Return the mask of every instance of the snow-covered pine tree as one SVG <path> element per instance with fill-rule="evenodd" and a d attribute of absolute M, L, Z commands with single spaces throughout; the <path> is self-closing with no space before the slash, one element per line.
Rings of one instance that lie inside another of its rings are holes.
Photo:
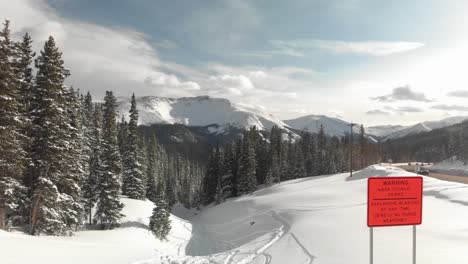
<path fill-rule="evenodd" d="M 36 53 L 32 51 L 32 39 L 27 32 L 23 37 L 21 41 L 15 43 L 14 56 L 14 60 L 13 62 L 15 70 L 15 75 L 19 82 L 19 91 L 21 107 L 21 120 L 23 124 L 21 132 L 23 136 L 23 148 L 26 153 L 26 159 L 29 160 L 29 154 L 31 151 L 31 133 L 32 129 L 31 116 L 31 106 L 33 83 L 33 74 L 32 63 Z M 29 175 L 28 170 L 24 170 L 23 183 L 28 187 L 32 186 Z M 28 208 L 22 208 L 24 217 L 23 221 L 27 223 Z"/>
<path fill-rule="evenodd" d="M 118 124 L 117 132 L 118 131 L 117 137 L 118 139 L 119 152 L 121 157 L 124 157 L 128 139 L 128 123 L 126 120 L 124 115 L 123 114 L 119 123 Z"/>
<path fill-rule="evenodd" d="M 294 158 L 295 156 L 294 163 L 294 173 L 293 171 L 294 178 L 301 178 L 306 177 L 306 174 L 304 164 L 304 160 L 301 146 L 298 144 L 296 144 L 295 153 Z"/>
<path fill-rule="evenodd" d="M 157 184 L 158 176 L 157 178 L 158 162 L 157 158 L 158 148 L 157 141 L 155 135 L 152 135 L 149 142 L 147 144 L 147 161 L 146 176 L 147 180 L 146 191 L 146 198 L 155 203 L 157 198 Z"/>
<path fill-rule="evenodd" d="M 280 167 L 279 156 L 276 152 L 275 148 L 271 147 L 269 156 L 271 160 L 270 159 L 270 164 L 271 166 L 268 172 L 267 176 L 265 180 L 265 186 L 269 186 L 274 183 L 279 183 L 280 181 L 280 172 L 281 174 Z"/>
<path fill-rule="evenodd" d="M 83 210 L 81 192 L 81 188 L 85 173 L 84 168 L 88 161 L 83 152 L 82 114 L 82 102 L 78 93 L 72 88 L 65 93 L 65 106 L 67 110 L 68 126 L 66 129 L 67 143 L 67 147 L 62 155 L 65 162 L 61 165 L 65 175 L 59 178 L 57 185 L 60 195 L 60 205 L 62 213 L 62 218 L 68 230 L 73 231 L 77 230 L 82 224 L 83 216 Z"/>
<path fill-rule="evenodd" d="M 44 46 L 43 50 L 35 62 L 37 70 L 31 105 L 32 127 L 32 138 L 30 171 L 33 172 L 32 204 L 31 208 L 30 233 L 35 234 L 43 233 L 50 234 L 61 234 L 66 233 L 76 227 L 69 223 L 67 214 L 75 213 L 67 210 L 71 209 L 62 203 L 69 197 L 65 195 L 74 195 L 75 190 L 67 189 L 68 184 L 75 183 L 74 176 L 69 175 L 70 167 L 64 165 L 71 160 L 70 139 L 73 137 L 71 119 L 68 107 L 69 91 L 64 85 L 65 78 L 69 75 L 69 71 L 63 67 L 62 54 L 58 49 L 53 38 L 49 37 Z"/>
<path fill-rule="evenodd" d="M 319 132 L 317 136 L 317 157 L 318 175 L 322 175 L 328 173 L 328 165 L 329 161 L 326 159 L 328 158 L 327 153 L 327 146 L 326 137 L 323 125 L 321 123 L 320 127 Z"/>
<path fill-rule="evenodd" d="M 157 192 L 158 194 L 152 214 L 150 218 L 149 229 L 158 239 L 162 240 L 166 240 L 167 236 L 171 229 L 171 222 L 170 218 L 169 207 L 163 194 L 163 185 L 159 183 Z"/>
<path fill-rule="evenodd" d="M 218 168 L 219 148 L 213 148 L 209 156 L 204 179 L 203 180 L 203 193 L 202 191 L 203 196 L 202 200 L 205 205 L 210 203 L 215 200 L 216 191 L 218 180 L 219 167 Z"/>
<path fill-rule="evenodd" d="M 102 175 L 100 175 L 98 184 L 99 200 L 97 204 L 97 209 L 94 217 L 101 225 L 103 229 L 111 229 L 119 224 L 119 219 L 124 216 L 121 212 L 123 205 L 119 200 L 119 196 L 121 189 L 121 165 L 119 151 L 117 143 L 117 133 L 116 114 L 117 104 L 116 99 L 111 91 L 106 91 L 103 108 L 102 144 Z"/>
<path fill-rule="evenodd" d="M 23 123 L 20 118 L 22 111 L 20 104 L 21 99 L 18 80 L 15 75 L 14 68 L 12 63 L 13 53 L 13 45 L 10 39 L 9 21 L 5 21 L 4 27 L 0 33 L 0 229 L 6 229 L 6 225 L 9 219 L 6 215 L 18 214 L 18 208 L 21 203 L 21 199 L 24 188 L 21 183 L 22 174 L 25 166 L 25 154 L 22 143 L 23 137 L 22 133 Z"/>
<path fill-rule="evenodd" d="M 241 195 L 251 193 L 256 190 L 256 184 L 257 186 L 256 177 L 256 165 L 255 152 L 253 148 L 249 134 L 246 130 L 244 133 L 242 151 L 242 155 L 240 161 L 239 176 L 239 180 L 237 188 L 238 195 Z"/>
<path fill-rule="evenodd" d="M 233 196 L 233 179 L 234 175 L 233 170 L 233 162 L 235 153 L 232 148 L 233 148 L 233 144 L 228 144 L 224 150 L 223 153 L 223 166 L 222 173 L 220 179 L 221 186 L 220 195 L 222 200 L 221 201 L 225 200 L 225 199 Z"/>
<path fill-rule="evenodd" d="M 227 183 L 223 177 L 227 176 L 225 170 L 227 168 L 225 165 L 224 155 L 224 151 L 223 151 L 218 148 L 217 149 L 215 156 L 216 154 L 216 160 L 217 176 L 216 178 L 217 180 L 215 198 L 215 202 L 219 204 L 219 203 L 223 202 L 226 197 L 224 197 L 224 188 L 229 186 L 230 185 L 226 186 Z"/>
<path fill-rule="evenodd" d="M 124 151 L 123 162 L 123 194 L 133 199 L 145 199 L 145 186 L 143 180 L 143 174 L 142 167 L 139 161 L 139 153 L 138 122 L 138 111 L 136 108 L 136 104 L 135 95 L 133 94 L 131 99 L 130 118 L 128 126 L 128 134 L 127 143 Z"/>
<path fill-rule="evenodd" d="M 91 133 L 89 134 L 88 143 L 91 149 L 91 153 L 89 161 L 89 170 L 84 180 L 82 189 L 83 203 L 84 209 L 87 215 L 88 220 L 90 225 L 92 222 L 92 210 L 98 200 L 99 191 L 98 186 L 99 179 L 102 174 L 101 147 L 101 141 L 102 111 L 100 105 L 95 105 L 93 113 L 91 118 L 92 123 L 89 123 L 89 128 Z M 89 100 L 86 98 L 85 102 Z"/>
<path fill-rule="evenodd" d="M 165 179 L 164 180 L 165 188 L 164 192 L 165 194 L 164 199 L 165 197 L 168 208 L 172 208 L 172 207 L 177 201 L 177 197 L 175 188 L 176 186 L 176 170 L 175 161 L 174 157 L 169 157 L 167 167 L 166 174 L 164 175 Z"/>

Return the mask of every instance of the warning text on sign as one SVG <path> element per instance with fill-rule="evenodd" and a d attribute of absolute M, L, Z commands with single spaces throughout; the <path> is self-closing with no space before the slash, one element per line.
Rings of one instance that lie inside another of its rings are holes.
<path fill-rule="evenodd" d="M 422 185 L 423 181 L 422 177 L 372 177 L 368 179 L 368 208 L 367 223 L 369 227 L 407 225 L 419 225 L 422 221 Z"/>

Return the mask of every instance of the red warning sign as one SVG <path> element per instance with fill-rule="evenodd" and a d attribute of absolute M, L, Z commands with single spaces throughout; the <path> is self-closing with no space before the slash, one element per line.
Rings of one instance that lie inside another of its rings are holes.
<path fill-rule="evenodd" d="M 368 179 L 368 204 L 367 225 L 370 227 L 408 225 L 419 225 L 422 221 L 422 191 L 423 181 L 422 177 L 372 177 Z"/>

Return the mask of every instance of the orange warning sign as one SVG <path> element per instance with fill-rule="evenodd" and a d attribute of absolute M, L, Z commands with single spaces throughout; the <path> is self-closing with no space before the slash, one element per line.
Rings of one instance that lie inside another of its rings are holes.
<path fill-rule="evenodd" d="M 422 191 L 423 181 L 422 177 L 372 177 L 368 179 L 368 204 L 367 225 L 370 227 L 408 225 L 419 225 L 422 221 Z"/>

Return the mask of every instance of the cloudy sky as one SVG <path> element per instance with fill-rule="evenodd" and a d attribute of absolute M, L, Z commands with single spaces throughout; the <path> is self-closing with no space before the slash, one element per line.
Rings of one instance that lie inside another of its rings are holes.
<path fill-rule="evenodd" d="M 235 102 L 257 107 L 286 119 L 311 114 L 323 114 L 369 125 L 390 124 L 408 124 L 458 115 L 468 115 L 468 10 L 468 1 L 456 0 L 392 0 L 206 0 L 202 1 L 182 0 L 13 0 L 0 0 L 0 19 L 9 19 L 16 39 L 27 31 L 34 37 L 36 50 L 40 49 L 48 36 L 53 35 L 64 54 L 65 62 L 72 74 L 67 82 L 83 91 L 91 91 L 95 97 L 101 97 L 105 90 L 113 90 L 120 96 L 129 96 L 133 91 L 138 95 L 153 95 L 174 97 L 204 95 L 227 98 Z"/>

